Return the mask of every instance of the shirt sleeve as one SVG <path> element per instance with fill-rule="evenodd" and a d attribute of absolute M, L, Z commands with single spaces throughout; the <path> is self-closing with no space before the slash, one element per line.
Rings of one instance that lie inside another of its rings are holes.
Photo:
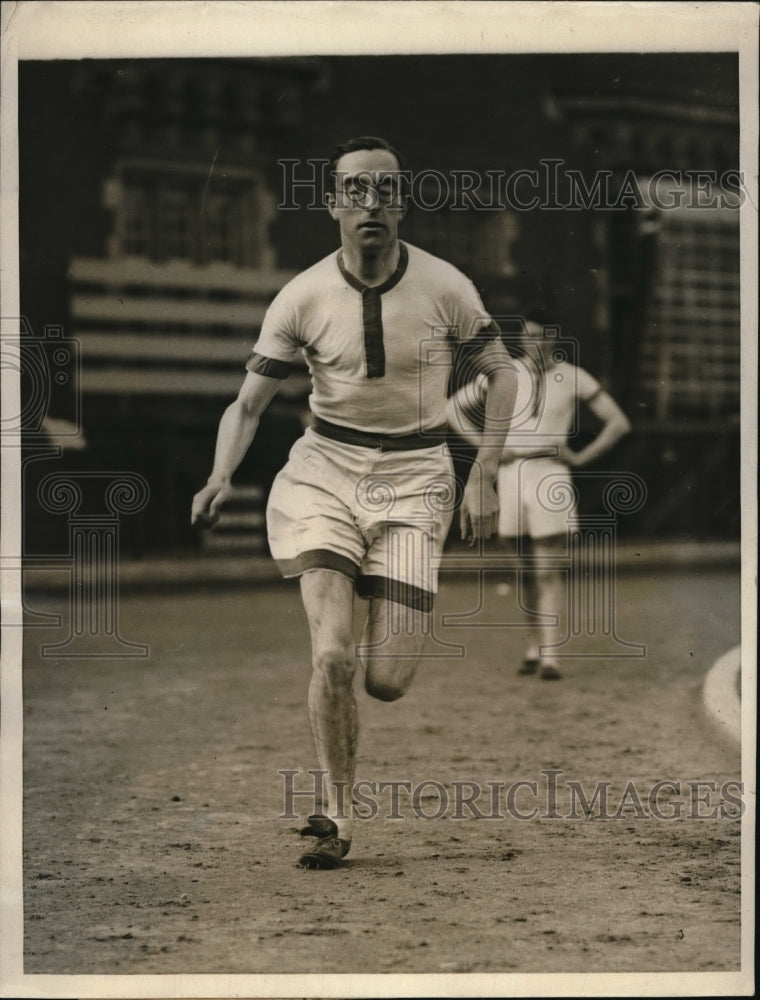
<path fill-rule="evenodd" d="M 283 379 L 290 373 L 301 345 L 297 332 L 297 313 L 289 287 L 287 285 L 273 300 L 266 312 L 259 337 L 246 362 L 246 370 L 277 379 Z"/>
<path fill-rule="evenodd" d="M 576 374 L 577 381 L 576 382 L 578 397 L 586 403 L 602 392 L 602 385 L 588 372 L 582 368 L 578 368 Z"/>
<path fill-rule="evenodd" d="M 488 313 L 473 283 L 460 272 L 456 272 L 459 279 L 452 290 L 454 294 L 452 305 L 451 327 L 454 339 L 461 343 L 484 344 L 494 339 L 499 333 L 499 328 Z"/>

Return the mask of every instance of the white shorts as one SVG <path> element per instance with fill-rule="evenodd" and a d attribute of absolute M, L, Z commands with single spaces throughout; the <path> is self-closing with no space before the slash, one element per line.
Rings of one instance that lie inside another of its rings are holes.
<path fill-rule="evenodd" d="M 540 456 L 536 457 L 522 457 L 500 467 L 498 474 L 498 490 L 500 505 L 498 533 L 503 537 L 529 536 L 536 539 L 565 534 L 576 526 L 577 494 L 569 469 L 555 458 Z"/>
<path fill-rule="evenodd" d="M 270 550 L 285 577 L 299 576 L 310 569 L 329 569 L 355 580 L 357 593 L 363 597 L 380 597 L 426 612 L 431 611 L 442 550 L 450 525 L 456 500 L 451 459 L 446 445 L 406 451 L 389 451 L 349 444 L 324 437 L 310 428 L 293 446 L 287 463 L 275 479 L 267 504 L 267 522 Z"/>

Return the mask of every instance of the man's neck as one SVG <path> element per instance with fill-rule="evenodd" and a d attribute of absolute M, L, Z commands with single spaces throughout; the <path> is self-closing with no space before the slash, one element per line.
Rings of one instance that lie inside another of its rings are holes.
<path fill-rule="evenodd" d="M 398 240 L 389 246 L 378 251 L 363 250 L 350 246 L 343 246 L 343 263 L 345 268 L 360 281 L 364 284 L 371 287 L 382 284 L 390 278 L 398 266 L 400 250 Z"/>

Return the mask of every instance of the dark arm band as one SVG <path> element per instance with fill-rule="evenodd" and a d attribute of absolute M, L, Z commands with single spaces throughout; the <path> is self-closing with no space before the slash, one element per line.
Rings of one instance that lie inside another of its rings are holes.
<path fill-rule="evenodd" d="M 280 380 L 287 378 L 293 367 L 292 363 L 270 358 L 252 351 L 246 363 L 246 369 L 251 372 L 262 375 L 269 378 Z"/>
<path fill-rule="evenodd" d="M 501 331 L 498 325 L 492 320 L 490 324 L 479 331 L 473 339 L 458 343 L 456 353 L 456 366 L 460 373 L 459 385 L 463 384 L 483 370 L 477 365 L 475 360 L 480 353 L 501 335 Z"/>

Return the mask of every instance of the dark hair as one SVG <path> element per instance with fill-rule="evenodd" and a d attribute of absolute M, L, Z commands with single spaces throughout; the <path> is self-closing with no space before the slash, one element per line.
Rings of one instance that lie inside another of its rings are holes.
<path fill-rule="evenodd" d="M 556 308 L 548 299 L 546 305 L 540 299 L 521 308 L 519 313 L 506 317 L 500 317 L 501 335 L 502 341 L 510 353 L 521 358 L 525 352 L 524 339 L 528 331 L 528 323 L 534 323 L 543 329 L 558 326 Z"/>
<path fill-rule="evenodd" d="M 350 139 L 338 145 L 333 152 L 329 161 L 329 168 L 334 186 L 337 163 L 341 157 L 349 153 L 361 150 L 386 150 L 396 158 L 400 170 L 405 170 L 403 158 L 398 150 L 382 137 L 370 136 L 362 136 Z"/>
<path fill-rule="evenodd" d="M 526 322 L 534 322 L 542 327 L 558 325 L 558 319 L 556 311 L 552 304 L 547 305 L 539 304 L 531 304 L 522 310 L 523 317 Z"/>

